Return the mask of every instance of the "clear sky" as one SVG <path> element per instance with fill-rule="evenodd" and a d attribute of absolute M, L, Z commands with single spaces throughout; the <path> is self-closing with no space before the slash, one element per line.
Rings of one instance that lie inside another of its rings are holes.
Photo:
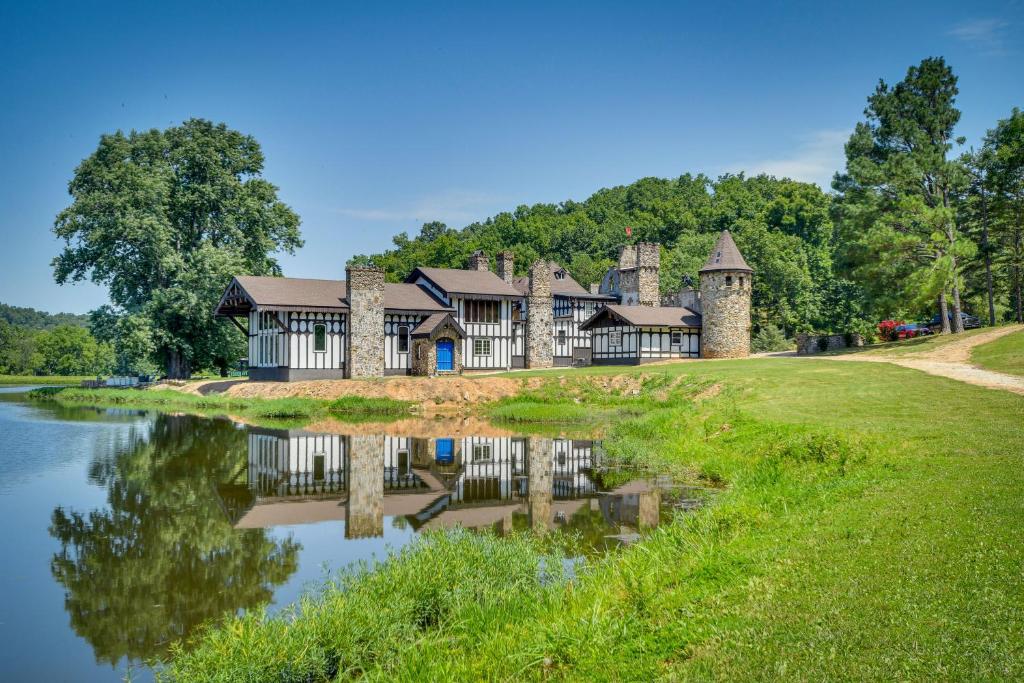
<path fill-rule="evenodd" d="M 301 217 L 306 247 L 281 261 L 288 276 L 340 277 L 350 255 L 386 249 L 393 235 L 436 219 L 457 227 L 521 204 L 586 198 L 595 190 L 649 176 L 675 177 L 685 172 L 767 172 L 825 184 L 842 162 L 842 146 L 879 78 L 895 82 L 924 57 L 943 55 L 960 77 L 961 134 L 976 145 L 986 129 L 1024 102 L 1024 7 L 1021 2 L 685 3 L 447 3 L 261 3 L 49 3 L 0 1 L 0 302 L 58 311 L 84 312 L 106 301 L 105 291 L 89 284 L 57 287 L 49 263 L 61 246 L 51 233 L 53 218 L 69 202 L 66 187 L 76 165 L 94 149 L 101 132 L 171 126 L 193 116 L 223 122 L 260 140 L 267 159 L 265 175 Z"/>

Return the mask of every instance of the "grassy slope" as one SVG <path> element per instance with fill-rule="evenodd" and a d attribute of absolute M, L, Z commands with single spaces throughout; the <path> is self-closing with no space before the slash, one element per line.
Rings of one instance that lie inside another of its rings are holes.
<path fill-rule="evenodd" d="M 52 390 L 40 390 L 33 393 L 38 397 L 68 405 L 85 404 L 104 406 L 131 406 L 143 409 L 170 409 L 204 415 L 229 415 L 247 418 L 255 422 L 292 421 L 299 425 L 320 417 L 348 418 L 359 419 L 373 417 L 396 417 L 410 414 L 411 404 L 386 398 L 343 397 L 329 401 L 305 398 L 279 398 L 275 399 L 235 398 L 223 394 L 199 395 L 170 390 L 102 389 L 63 388 Z"/>
<path fill-rule="evenodd" d="M 981 367 L 991 370 L 1020 376 L 1024 376 L 1024 331 L 1010 334 L 975 348 L 972 352 L 971 359 L 973 363 Z"/>
<path fill-rule="evenodd" d="M 764 359 L 737 362 L 691 363 L 642 370 L 687 375 L 691 394 L 715 381 L 728 387 L 719 397 L 694 405 L 679 391 L 660 402 L 638 399 L 643 414 L 626 417 L 610 431 L 608 449 L 634 461 L 657 459 L 728 485 L 714 506 L 661 528 L 645 541 L 603 563 L 567 588 L 502 593 L 488 606 L 459 603 L 430 623 L 406 619 L 403 644 L 385 649 L 346 642 L 330 650 L 326 614 L 344 613 L 345 595 L 328 593 L 328 609 L 289 628 L 252 619 L 212 633 L 190 653 L 183 652 L 168 674 L 185 680 L 261 678 L 282 673 L 280 664 L 325 647 L 327 661 L 381 680 L 552 677 L 593 680 L 823 678 L 1018 678 L 1024 675 L 1024 615 L 1017 607 L 1024 603 L 1024 504 L 1022 471 L 1024 399 L 883 364 L 848 364 L 819 360 Z M 550 390 L 522 401 L 524 415 L 559 400 Z M 422 599 L 398 581 L 388 588 L 414 601 Z M 614 409 L 618 399 L 594 399 L 602 410 Z M 393 622 L 366 624 L 371 635 Z M 590 369 L 563 374 L 595 374 L 614 370 Z M 297 668 L 296 679 L 316 670 Z M 423 574 L 445 569 L 421 566 Z M 510 401 L 501 410 L 516 412 Z"/>

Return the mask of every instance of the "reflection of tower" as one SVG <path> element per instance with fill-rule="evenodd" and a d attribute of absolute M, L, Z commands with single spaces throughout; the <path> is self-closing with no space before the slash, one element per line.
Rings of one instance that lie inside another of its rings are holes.
<path fill-rule="evenodd" d="M 528 444 L 528 513 L 531 526 L 534 530 L 541 531 L 545 530 L 553 524 L 553 513 L 552 508 L 553 488 L 552 458 L 554 445 L 552 439 L 535 437 L 530 437 Z"/>
<path fill-rule="evenodd" d="M 374 537 L 383 535 L 384 460 L 383 444 L 383 435 L 350 437 L 348 484 L 349 488 L 346 506 L 346 519 L 345 532 L 346 538 Z"/>

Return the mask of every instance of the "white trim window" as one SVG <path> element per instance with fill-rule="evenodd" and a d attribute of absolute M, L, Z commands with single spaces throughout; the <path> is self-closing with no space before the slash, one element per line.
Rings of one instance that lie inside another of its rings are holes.
<path fill-rule="evenodd" d="M 398 342 L 397 340 L 398 353 L 409 353 L 409 326 L 401 325 L 397 329 Z"/>
<path fill-rule="evenodd" d="M 683 342 L 683 333 L 680 331 L 671 331 L 671 344 L 674 346 L 681 346 Z"/>
<path fill-rule="evenodd" d="M 484 357 L 488 357 L 492 355 L 492 348 L 491 339 L 487 338 L 476 338 L 473 342 L 473 352 L 474 356 Z"/>
<path fill-rule="evenodd" d="M 622 347 L 622 330 L 613 330 L 608 333 L 608 340 L 609 346 L 616 347 Z"/>
<path fill-rule="evenodd" d="M 472 457 L 473 462 L 488 462 L 492 460 L 492 444 L 473 444 Z"/>
<path fill-rule="evenodd" d="M 314 352 L 317 353 L 327 353 L 327 324 L 313 324 Z"/>

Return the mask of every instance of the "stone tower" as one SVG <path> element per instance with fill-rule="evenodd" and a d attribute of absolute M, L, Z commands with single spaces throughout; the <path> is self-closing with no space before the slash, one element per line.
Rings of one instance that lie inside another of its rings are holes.
<path fill-rule="evenodd" d="M 384 375 L 384 345 L 382 335 L 384 328 L 384 292 L 385 278 L 383 270 L 372 266 L 366 267 L 346 266 L 349 310 L 346 337 L 346 357 L 347 375 L 351 378 L 379 377 Z"/>
<path fill-rule="evenodd" d="M 623 305 L 660 306 L 659 280 L 660 260 L 660 249 L 658 244 L 643 242 L 635 245 L 625 245 L 620 253 L 618 268 L 619 272 L 619 288 Z"/>
<path fill-rule="evenodd" d="M 739 358 L 749 356 L 751 320 L 750 314 L 753 270 L 748 266 L 728 230 L 722 232 L 706 263 L 699 272 L 702 313 L 701 356 L 705 358 Z"/>
<path fill-rule="evenodd" d="M 525 361 L 527 368 L 550 368 L 553 364 L 553 299 L 551 291 L 551 272 L 549 266 L 543 259 L 539 259 L 531 267 L 529 273 L 530 278 L 529 291 L 527 298 L 527 312 Z"/>

